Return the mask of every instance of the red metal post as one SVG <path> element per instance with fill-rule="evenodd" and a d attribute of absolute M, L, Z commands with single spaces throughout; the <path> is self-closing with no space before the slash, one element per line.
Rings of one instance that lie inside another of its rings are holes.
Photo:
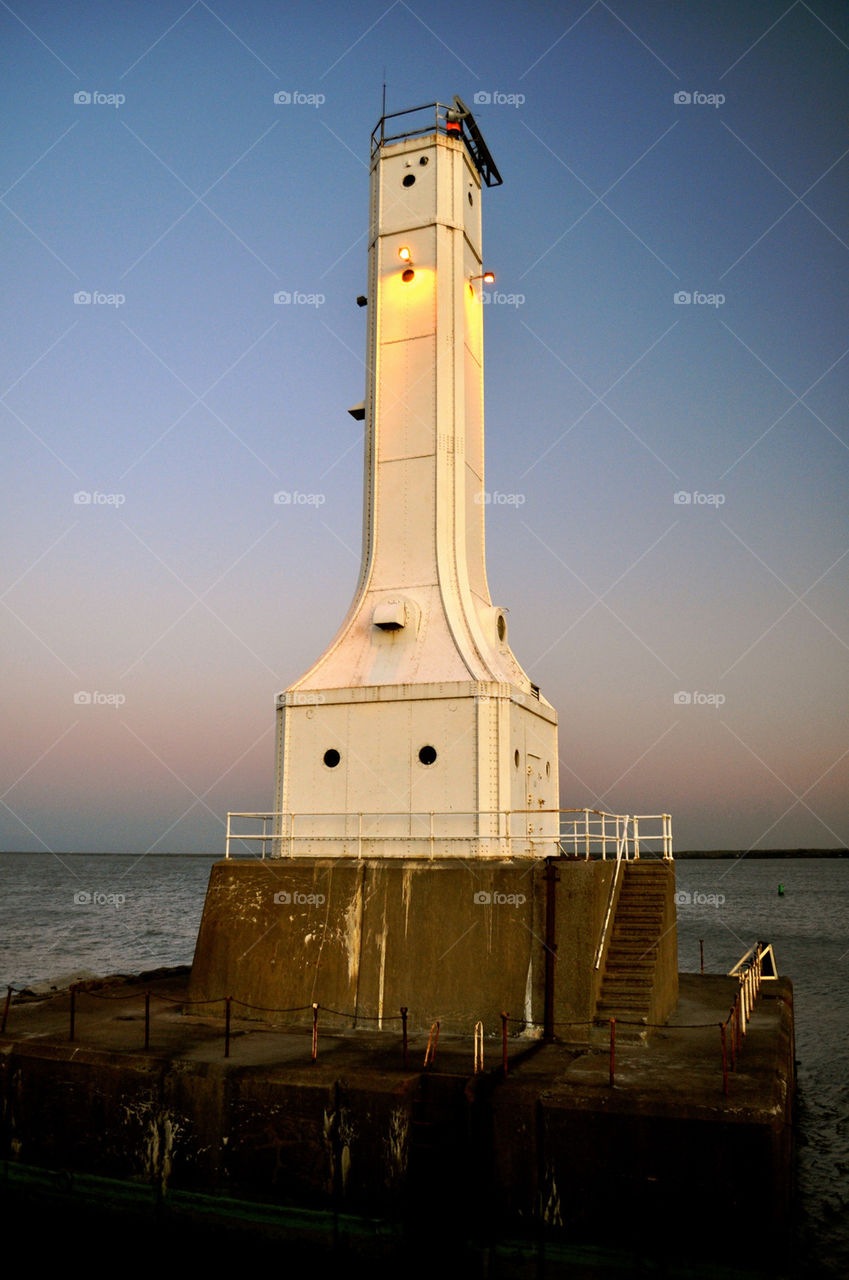
<path fill-rule="evenodd" d="M 432 1024 L 427 1044 L 424 1062 L 424 1068 L 434 1065 L 436 1052 L 439 1034 L 439 1021 Z"/>
<path fill-rule="evenodd" d="M 735 1029 L 736 1051 L 739 1052 L 742 1048 L 742 1025 L 740 1005 L 740 996 L 739 993 L 735 1005 Z"/>
<path fill-rule="evenodd" d="M 314 1063 L 317 1059 L 318 1027 L 318 1016 L 319 1004 L 314 1002 L 312 1006 L 313 1014 L 312 1047 L 312 1060 Z"/>

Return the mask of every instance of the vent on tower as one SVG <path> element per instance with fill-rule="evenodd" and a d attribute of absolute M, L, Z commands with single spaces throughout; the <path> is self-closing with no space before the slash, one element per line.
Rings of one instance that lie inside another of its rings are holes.
<path fill-rule="evenodd" d="M 384 631 L 396 631 L 405 627 L 407 622 L 406 609 L 404 601 L 385 601 L 376 605 L 373 615 L 373 621 L 375 626 Z"/>

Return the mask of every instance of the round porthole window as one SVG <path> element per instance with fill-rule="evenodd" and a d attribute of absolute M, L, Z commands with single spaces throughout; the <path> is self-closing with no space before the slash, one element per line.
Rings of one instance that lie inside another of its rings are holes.
<path fill-rule="evenodd" d="M 411 187 L 416 181 L 415 175 L 411 174 L 407 174 L 403 179 L 402 185 L 405 187 Z"/>
<path fill-rule="evenodd" d="M 411 282 L 414 278 L 415 274 L 414 269 L 408 268 L 402 272 L 402 281 L 406 283 Z"/>
<path fill-rule="evenodd" d="M 428 766 L 434 763 L 437 758 L 437 753 L 434 747 L 430 745 L 425 745 L 418 751 L 418 758 L 422 764 Z"/>
<path fill-rule="evenodd" d="M 335 768 L 340 763 L 341 757 L 339 751 L 334 748 L 330 748 L 324 753 L 323 760 L 324 764 L 329 768 Z"/>
<path fill-rule="evenodd" d="M 520 763 L 520 754 L 517 748 L 514 753 L 514 765 L 518 770 Z"/>
<path fill-rule="evenodd" d="M 497 634 L 499 641 L 503 642 L 506 637 L 507 629 L 506 620 L 503 614 L 498 614 L 496 626 L 497 630 Z"/>

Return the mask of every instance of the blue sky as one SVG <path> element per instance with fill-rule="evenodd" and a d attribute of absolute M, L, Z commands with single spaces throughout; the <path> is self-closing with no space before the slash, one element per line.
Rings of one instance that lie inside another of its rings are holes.
<path fill-rule="evenodd" d="M 562 805 L 672 814 L 679 848 L 832 847 L 849 843 L 847 412 L 849 257 L 849 9 L 838 3 L 493 3 L 475 10 L 442 3 L 28 3 L 0 6 L 5 95 L 0 220 L 5 276 L 0 408 L 4 443 L 2 628 L 7 732 L 2 737 L 0 843 L 5 849 L 220 851 L 226 810 L 264 810 L 272 804 L 274 698 L 320 654 L 344 616 L 357 578 L 362 512 L 362 433 L 345 411 L 364 394 L 365 313 L 353 301 L 365 289 L 369 134 L 379 118 L 383 79 L 390 111 L 460 95 L 472 106 L 505 184 L 484 195 L 485 260 L 498 275 L 485 316 L 487 489 L 516 499 L 488 507 L 487 562 L 494 602 L 510 609 L 511 645 L 560 714 Z M 275 505 L 281 490 L 313 500 Z"/>

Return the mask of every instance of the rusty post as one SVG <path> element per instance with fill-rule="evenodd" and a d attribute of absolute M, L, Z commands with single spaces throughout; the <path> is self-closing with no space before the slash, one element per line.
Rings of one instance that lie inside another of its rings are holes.
<path fill-rule="evenodd" d="M 13 988 L 10 984 L 7 988 L 7 992 L 4 1005 L 4 1009 L 2 1019 L 2 1027 L 0 1027 L 0 1032 L 5 1033 Z"/>
<path fill-rule="evenodd" d="M 145 1050 L 149 1050 L 150 1040 L 150 990 L 145 991 L 145 1037 L 144 1046 Z"/>
<path fill-rule="evenodd" d="M 735 1031 L 736 1051 L 739 1052 L 742 1050 L 742 1023 L 740 1005 L 740 997 L 739 994 L 735 1003 Z"/>
<path fill-rule="evenodd" d="M 312 1043 L 312 1060 L 314 1063 L 317 1059 L 318 1027 L 318 1015 L 319 1005 L 315 1001 L 312 1006 L 313 1016 Z"/>
<path fill-rule="evenodd" d="M 508 1015 L 505 1011 L 500 1014 L 502 1021 L 502 1063 L 503 1075 L 506 1077 L 508 1073 Z"/>
<path fill-rule="evenodd" d="M 72 1043 L 75 1039 L 75 1012 L 76 990 L 76 984 L 71 984 L 70 989 L 70 1024 L 69 1039 Z"/>
<path fill-rule="evenodd" d="M 704 943 L 703 939 L 699 939 L 700 951 L 700 974 L 704 976 Z"/>
<path fill-rule="evenodd" d="M 726 1033 L 726 1022 L 720 1023 L 723 1079 L 723 1093 L 727 1096 L 729 1091 L 728 1086 L 728 1069 L 727 1056 Z"/>
<path fill-rule="evenodd" d="M 439 1028 L 440 1024 L 437 1020 L 431 1027 L 425 1054 L 424 1067 L 434 1066 L 439 1034 Z"/>
<path fill-rule="evenodd" d="M 408 1067 L 408 1029 L 407 1024 L 408 1006 L 402 1006 L 400 1011 L 402 1020 L 403 1065 L 405 1071 Z"/>
<path fill-rule="evenodd" d="M 611 1088 L 615 1086 L 615 1027 L 616 1021 L 615 1017 L 610 1017 L 610 1037 L 609 1060 L 609 1084 Z"/>
<path fill-rule="evenodd" d="M 230 1039 L 231 1017 L 231 1003 L 232 997 L 228 996 L 225 999 L 225 1050 L 224 1054 L 225 1058 L 229 1058 L 230 1054 Z"/>

